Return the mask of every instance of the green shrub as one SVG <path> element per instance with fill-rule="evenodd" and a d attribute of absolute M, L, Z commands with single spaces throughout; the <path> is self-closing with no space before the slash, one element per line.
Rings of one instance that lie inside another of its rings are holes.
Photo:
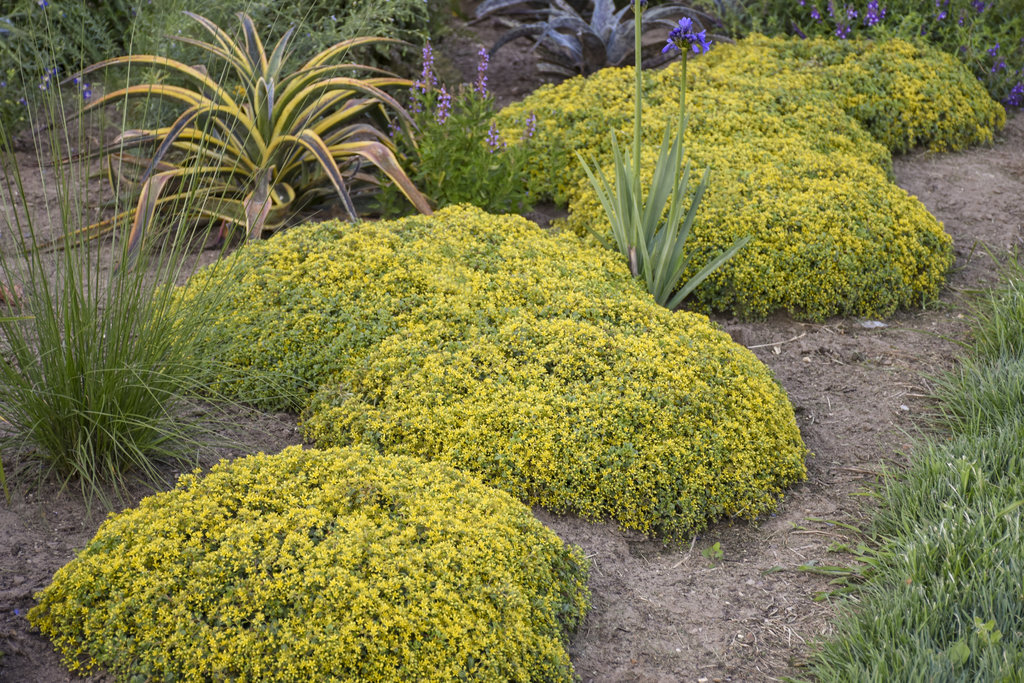
<path fill-rule="evenodd" d="M 121 680 L 403 680 L 572 681 L 574 673 L 563 645 L 567 630 L 577 626 L 588 604 L 586 563 L 578 549 L 566 546 L 521 504 L 449 468 L 400 457 L 382 457 L 367 448 L 315 451 L 295 446 L 273 456 L 261 454 L 216 466 L 207 476 L 185 475 L 174 490 L 147 498 L 138 507 L 109 518 L 78 557 L 58 572 L 29 615 L 30 622 L 51 638 L 73 671 L 105 667 Z"/>
<path fill-rule="evenodd" d="M 994 98 L 1016 107 L 1024 106 L 1024 0 L 943 0 L 932 3 L 918 0 L 847 0 L 840 4 L 822 0 L 745 0 L 732 5 L 747 5 L 739 13 L 745 15 L 746 27 L 767 33 L 783 33 L 832 38 L 866 37 L 876 39 L 896 37 L 944 50 L 962 61 Z"/>
<path fill-rule="evenodd" d="M 659 308 L 612 252 L 548 234 L 519 216 L 496 217 L 468 207 L 449 207 L 429 217 L 353 225 L 330 223 L 299 228 L 239 251 L 234 279 L 214 286 L 225 294 L 220 322 L 209 329 L 212 344 L 242 380 L 211 380 L 214 386 L 251 397 L 270 376 L 288 375 L 321 388 L 306 411 L 304 435 L 321 446 L 371 443 L 384 452 L 440 461 L 474 473 L 525 501 L 594 518 L 612 517 L 624 526 L 676 540 L 724 517 L 752 519 L 773 509 L 783 488 L 805 477 L 804 450 L 788 399 L 764 366 L 701 315 Z M 211 271 L 194 279 L 194 287 L 218 276 Z"/>
<path fill-rule="evenodd" d="M 1004 112 L 950 56 L 897 41 L 879 44 L 831 41 L 801 41 L 756 37 L 735 45 L 721 46 L 689 66 L 687 155 L 696 167 L 711 166 L 711 186 L 702 203 L 691 240 L 695 263 L 703 263 L 747 233 L 754 236 L 742 253 L 711 276 L 693 295 L 699 305 L 748 317 L 761 317 L 780 309 L 817 321 L 831 315 L 887 316 L 899 307 L 917 305 L 935 296 L 952 261 L 951 240 L 919 202 L 891 183 L 891 151 L 922 145 L 948 150 L 992 140 L 993 130 L 1004 123 Z M 631 113 L 629 71 L 612 69 L 544 88 L 499 113 L 499 125 L 511 126 L 528 111 L 537 112 L 537 139 L 530 180 L 531 192 L 570 204 L 569 228 L 582 235 L 589 229 L 607 230 L 601 207 L 572 152 L 593 153 L 606 164 L 610 163 L 609 129 L 627 137 Z M 678 64 L 644 77 L 644 147 L 656 150 L 666 120 L 676 116 Z M 655 153 L 643 155 L 644 182 L 649 182 Z"/>

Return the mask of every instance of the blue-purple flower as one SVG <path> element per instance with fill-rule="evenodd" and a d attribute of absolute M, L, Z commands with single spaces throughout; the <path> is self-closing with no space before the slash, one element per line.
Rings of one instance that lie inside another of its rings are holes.
<path fill-rule="evenodd" d="M 998 55 L 1000 48 L 1000 44 L 996 43 L 992 48 L 987 49 L 988 56 L 995 57 Z"/>
<path fill-rule="evenodd" d="M 505 147 L 505 143 L 501 139 L 499 132 L 495 124 L 492 122 L 487 134 L 486 141 L 491 152 L 496 152 L 497 150 Z"/>
<path fill-rule="evenodd" d="M 482 97 L 487 95 L 487 71 L 489 64 L 489 56 L 488 52 L 485 48 L 481 48 L 478 53 L 480 60 L 477 69 L 477 77 L 474 86 L 474 91 Z"/>
<path fill-rule="evenodd" d="M 838 23 L 834 32 L 836 37 L 842 40 L 848 39 L 851 33 L 851 28 L 848 24 Z"/>
<path fill-rule="evenodd" d="M 435 119 L 439 125 L 444 125 L 451 113 L 452 96 L 448 93 L 444 86 L 440 87 L 435 114 Z"/>
<path fill-rule="evenodd" d="M 1024 82 L 1018 81 L 1007 97 L 1003 102 L 1009 106 L 1020 107 L 1024 107 Z"/>
<path fill-rule="evenodd" d="M 678 25 L 671 30 L 668 36 L 667 43 L 661 53 L 667 53 L 675 49 L 684 52 L 691 49 L 694 54 L 700 54 L 706 52 L 710 49 L 711 41 L 707 40 L 705 29 L 695 33 L 692 19 L 686 17 L 679 19 Z"/>
<path fill-rule="evenodd" d="M 420 79 L 414 82 L 414 88 L 424 93 L 438 85 L 437 78 L 433 70 L 434 62 L 434 58 L 431 43 L 427 41 L 422 50 L 422 55 L 423 65 Z"/>
<path fill-rule="evenodd" d="M 535 113 L 531 112 L 527 118 L 523 134 L 521 139 L 525 141 L 532 138 L 535 133 L 537 120 Z"/>
<path fill-rule="evenodd" d="M 880 23 L 885 17 L 887 12 L 886 8 L 881 8 L 879 5 L 878 0 L 870 0 L 867 5 L 864 20 L 864 24 L 869 27 Z"/>

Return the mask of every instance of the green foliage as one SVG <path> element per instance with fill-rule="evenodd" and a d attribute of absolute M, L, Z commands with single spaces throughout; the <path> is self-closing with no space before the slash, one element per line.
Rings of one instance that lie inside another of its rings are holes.
<path fill-rule="evenodd" d="M 411 83 L 365 65 L 338 61 L 356 46 L 381 41 L 373 37 L 341 42 L 314 56 L 297 70 L 288 69 L 290 29 L 268 55 L 250 17 L 239 14 L 245 41 L 239 44 L 208 19 L 188 13 L 208 33 L 212 42 L 180 38 L 226 64 L 238 85 L 233 89 L 208 77 L 207 70 L 158 56 L 137 54 L 96 63 L 79 73 L 79 77 L 114 66 L 162 69 L 188 81 L 189 87 L 149 83 L 129 86 L 104 95 L 83 108 L 87 112 L 127 98 L 162 99 L 185 107 L 171 125 L 127 130 L 99 153 L 106 154 L 113 186 L 138 186 L 138 206 L 82 230 L 91 237 L 105 233 L 130 217 L 129 252 L 134 251 L 161 213 L 179 211 L 183 201 L 192 201 L 204 219 L 243 228 L 248 239 L 256 239 L 295 220 L 298 212 L 329 199 L 337 200 L 350 220 L 358 219 L 351 193 L 378 180 L 361 169 L 364 162 L 384 172 L 418 210 L 429 213 L 431 208 L 400 167 L 389 140 L 378 125 L 390 115 L 409 118 L 403 109 L 383 88 Z M 141 157 L 127 151 L 146 150 L 148 155 Z"/>
<path fill-rule="evenodd" d="M 588 604 L 586 562 L 578 548 L 567 547 L 519 502 L 449 468 L 402 457 L 382 457 L 367 448 L 304 450 L 296 445 L 274 456 L 261 454 L 218 465 L 207 476 L 185 475 L 174 490 L 144 499 L 138 507 L 109 518 L 78 557 L 58 572 L 29 614 L 29 621 L 51 639 L 73 671 L 87 672 L 100 665 L 122 680 L 401 680 L 572 681 L 574 671 L 564 648 L 566 633 L 580 622 Z"/>
<path fill-rule="evenodd" d="M 801 3 L 790 0 L 748 0 L 742 10 L 748 26 L 762 32 L 800 34 L 811 37 L 862 37 L 876 39 L 896 37 L 941 49 L 957 57 L 985 85 L 992 97 L 1012 106 L 1024 106 L 1024 0 L 946 0 L 934 3 L 915 0 L 853 0 L 833 5 L 825 0 L 811 0 Z"/>
<path fill-rule="evenodd" d="M 75 482 L 89 503 L 94 498 L 111 507 L 110 490 L 119 498 L 129 475 L 162 482 L 166 462 L 191 462 L 196 445 L 213 441 L 194 423 L 181 419 L 180 408 L 204 389 L 193 380 L 208 357 L 199 340 L 183 331 L 207 324 L 206 309 L 196 305 L 183 306 L 169 286 L 183 275 L 181 242 L 166 244 L 163 253 L 152 255 L 137 271 L 111 269 L 111 253 L 94 250 L 74 239 L 73 232 L 86 220 L 87 169 L 79 164 L 61 165 L 57 159 L 46 159 L 41 149 L 59 150 L 62 144 L 89 145 L 82 131 L 51 129 L 49 140 L 35 139 L 37 154 L 54 169 L 54 179 L 46 186 L 55 198 L 42 213 L 24 193 L 18 161 L 0 125 L 0 194 L 6 203 L 0 225 L 8 245 L 0 254 L 0 297 L 15 315 L 0 316 L 0 420 L 6 423 L 0 441 L 0 452 L 23 465 L 39 465 L 44 474 L 53 474 L 65 483 Z M 33 247 L 51 229 L 68 239 L 68 249 L 45 255 Z M 58 114 L 59 100 L 50 96 L 50 116 Z M 191 216 L 185 208 L 177 218 L 187 220 Z"/>
<path fill-rule="evenodd" d="M 631 278 L 615 254 L 547 233 L 520 217 L 496 217 L 468 207 L 448 207 L 429 217 L 352 225 L 333 223 L 298 228 L 240 251 L 227 281 L 212 270 L 193 278 L 193 286 L 210 286 L 225 293 L 217 324 L 204 329 L 220 360 L 238 369 L 234 379 L 210 378 L 216 389 L 251 397 L 269 377 L 294 376 L 297 384 L 320 386 L 305 412 L 304 435 L 321 447 L 368 443 L 387 453 L 443 462 L 473 473 L 529 503 L 594 518 L 613 518 L 625 527 L 673 539 L 683 538 L 722 517 L 753 519 L 773 509 L 784 488 L 804 477 L 804 449 L 788 399 L 761 362 L 698 314 L 669 311 L 655 304 Z"/>
<path fill-rule="evenodd" d="M 846 605 L 836 626 L 836 635 L 825 643 L 817 657 L 815 672 L 821 681 L 888 681 L 893 680 L 1016 681 L 1024 667 L 1024 609 L 1020 578 L 1024 573 L 1024 526 L 1020 512 L 1024 493 L 1024 422 L 1019 405 L 1024 395 L 1024 325 L 1021 271 L 1017 271 L 1007 287 L 989 298 L 976 330 L 976 339 L 959 368 L 938 379 L 939 424 L 950 434 L 922 441 L 914 451 L 907 471 L 886 478 L 872 530 L 879 540 L 875 565 L 857 599 L 857 606 Z"/>
<path fill-rule="evenodd" d="M 694 264 L 706 262 L 746 234 L 753 234 L 741 257 L 725 263 L 692 297 L 699 305 L 756 319 L 780 308 L 802 318 L 820 320 L 832 315 L 887 316 L 900 307 L 918 305 L 936 295 L 952 260 L 950 239 L 918 201 L 891 183 L 891 151 L 923 145 L 946 150 L 992 141 L 993 130 L 1004 123 L 1004 111 L 951 56 L 900 42 L 803 41 L 755 37 L 734 45 L 722 45 L 688 67 L 687 159 L 698 166 L 711 166 L 716 181 L 705 195 L 688 244 Z M 628 132 L 632 123 L 631 72 L 624 69 L 612 69 L 544 88 L 499 113 L 499 125 L 510 126 L 527 111 L 536 111 L 538 123 L 529 186 L 538 195 L 569 204 L 568 226 L 579 235 L 603 223 L 602 207 L 572 153 L 594 154 L 609 175 L 612 156 L 607 131 Z M 677 118 L 678 65 L 644 75 L 643 147 L 656 150 L 667 121 Z M 652 151 L 641 156 L 642 182 L 649 183 L 658 157 Z M 683 279 L 697 273 L 693 265 Z"/>
<path fill-rule="evenodd" d="M 400 158 L 415 186 L 433 201 L 435 208 L 462 203 L 469 203 L 494 213 L 530 211 L 531 203 L 525 179 L 528 152 L 532 131 L 528 128 L 517 139 L 505 140 L 493 123 L 494 101 L 487 88 L 488 53 L 481 51 L 476 82 L 471 86 L 463 83 L 457 90 L 438 85 L 433 69 L 432 48 L 428 42 L 423 51 L 423 69 L 412 90 L 410 108 L 416 125 L 414 133 L 405 129 L 394 131 Z M 393 216 L 409 213 L 408 204 L 392 184 L 382 189 L 380 201 L 383 215 Z"/>
<path fill-rule="evenodd" d="M 679 83 L 679 113 L 675 123 L 667 122 L 662 143 L 648 185 L 641 183 L 642 143 L 642 62 L 638 58 L 634 67 L 634 85 L 633 154 L 620 152 L 615 131 L 611 133 L 615 186 L 613 187 L 595 161 L 596 171 L 576 152 L 589 181 L 605 212 L 615 244 L 629 263 L 632 277 L 643 276 L 648 290 L 658 304 L 674 309 L 700 284 L 749 241 L 749 235 L 738 238 L 730 247 L 711 260 L 685 282 L 681 279 L 689 268 L 692 257 L 685 249 L 702 198 L 707 189 L 710 171 L 706 168 L 694 192 L 689 194 L 690 162 L 683 163 L 684 137 L 687 120 L 685 108 L 686 68 L 690 47 L 705 53 L 708 48 L 704 30 L 698 34 L 691 31 L 691 19 L 681 19 L 671 35 L 679 33 L 679 37 L 672 37 L 674 49 L 681 50 L 681 71 Z M 636 54 L 641 54 L 642 19 L 646 12 L 635 13 Z M 600 241 L 603 231 L 591 228 Z"/>

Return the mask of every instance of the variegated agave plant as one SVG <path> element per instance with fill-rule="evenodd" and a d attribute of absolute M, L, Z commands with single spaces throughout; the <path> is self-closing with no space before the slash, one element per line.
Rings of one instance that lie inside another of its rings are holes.
<path fill-rule="evenodd" d="M 630 2 L 617 11 L 613 0 L 593 0 L 591 10 L 578 10 L 576 6 L 590 4 L 563 0 L 546 0 L 540 8 L 536 0 L 485 0 L 477 7 L 475 15 L 478 20 L 496 13 L 510 17 L 514 27 L 499 38 L 491 50 L 492 55 L 504 45 L 520 37 L 533 37 L 539 57 L 538 70 L 542 73 L 563 77 L 579 74 L 587 75 L 607 66 L 621 66 L 632 62 L 634 51 L 634 30 Z M 646 10 L 644 14 L 644 30 L 652 37 L 643 39 L 644 46 L 651 48 L 650 67 L 662 62 L 660 50 L 664 43 L 664 36 L 682 17 L 701 14 L 681 4 L 670 2 Z"/>
<path fill-rule="evenodd" d="M 239 14 L 245 44 L 236 43 L 226 32 L 202 16 L 187 13 L 213 37 L 211 42 L 182 36 L 177 39 L 200 48 L 225 63 L 237 85 L 230 88 L 209 78 L 207 70 L 155 55 L 133 55 L 99 62 L 76 74 L 77 79 L 92 71 L 119 65 L 162 68 L 182 78 L 191 85 L 143 84 L 117 89 L 90 103 L 83 112 L 131 97 L 159 97 L 185 107 L 171 125 L 150 129 L 127 130 L 98 153 L 106 155 L 112 184 L 118 178 L 139 190 L 138 202 L 133 208 L 83 230 L 94 236 L 108 232 L 123 221 L 132 220 L 127 252 L 133 253 L 160 211 L 181 213 L 188 206 L 198 218 L 244 228 L 250 240 L 282 227 L 303 208 L 336 196 L 349 220 L 358 219 L 352 199 L 353 185 L 379 182 L 367 169 L 372 164 L 390 178 L 420 212 L 431 213 L 429 204 L 403 171 L 394 154 L 390 140 L 372 121 L 374 115 L 412 121 L 402 106 L 382 89 L 389 86 L 410 87 L 411 82 L 375 68 L 346 62 L 334 63 L 357 46 L 387 40 L 367 37 L 342 41 L 318 54 L 294 72 L 285 70 L 292 28 L 281 39 L 268 57 L 250 16 Z"/>

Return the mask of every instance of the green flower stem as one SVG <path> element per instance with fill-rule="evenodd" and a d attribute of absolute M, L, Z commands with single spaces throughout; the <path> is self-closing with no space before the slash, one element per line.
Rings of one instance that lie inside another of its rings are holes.
<path fill-rule="evenodd" d="M 687 60 L 688 56 L 684 49 L 681 53 L 681 75 L 680 79 L 679 110 L 679 124 L 678 134 L 680 142 L 680 146 L 682 147 L 683 138 L 685 126 L 685 111 Z M 681 165 L 676 168 L 676 186 L 678 188 L 681 170 Z"/>
<path fill-rule="evenodd" d="M 633 142 L 634 154 L 633 164 L 634 178 L 634 197 L 640 198 L 640 172 L 641 138 L 642 64 L 642 15 L 643 9 L 640 4 L 640 0 L 636 0 L 634 4 L 635 38 L 635 86 L 634 109 L 634 138 Z"/>

